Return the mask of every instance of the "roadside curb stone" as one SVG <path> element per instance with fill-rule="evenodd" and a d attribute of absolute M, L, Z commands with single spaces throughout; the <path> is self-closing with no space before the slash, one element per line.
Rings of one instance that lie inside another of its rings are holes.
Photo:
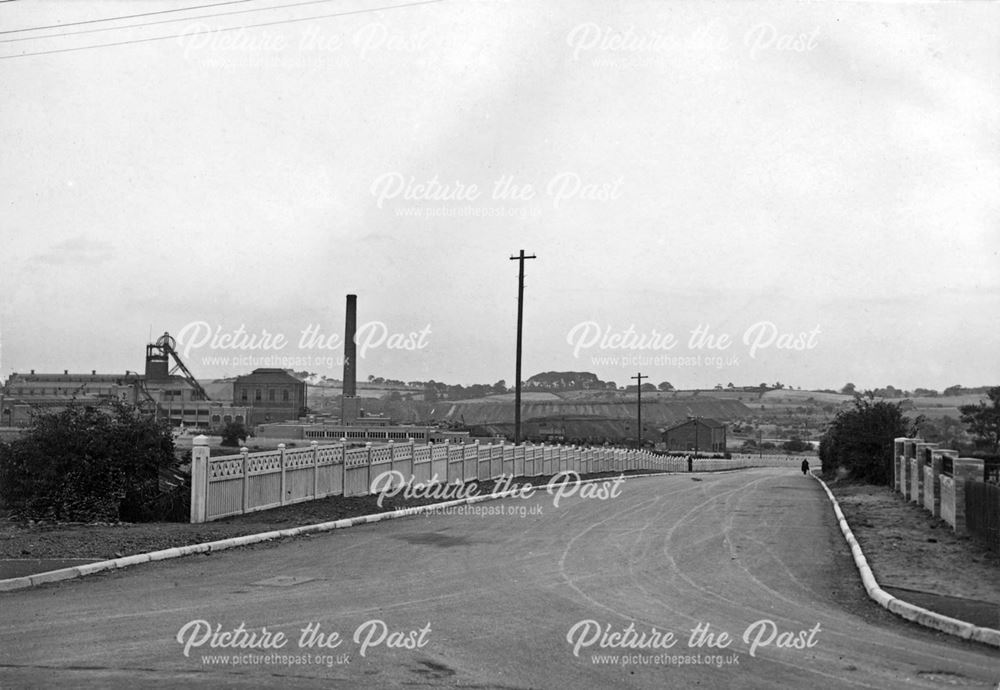
<path fill-rule="evenodd" d="M 810 476 L 820 483 L 832 503 L 839 527 L 850 549 L 868 596 L 890 612 L 917 624 L 965 639 L 976 641 L 1000 648 L 1000 630 L 977 626 L 973 624 L 943 615 L 901 600 L 882 589 L 875 578 L 860 546 L 852 532 L 836 498 L 827 485 L 818 475 L 810 472 Z"/>

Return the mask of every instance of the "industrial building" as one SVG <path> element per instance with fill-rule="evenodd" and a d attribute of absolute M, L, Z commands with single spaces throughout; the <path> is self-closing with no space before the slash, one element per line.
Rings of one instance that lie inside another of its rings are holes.
<path fill-rule="evenodd" d="M 386 417 L 364 415 L 360 408 L 361 399 L 357 395 L 356 379 L 357 375 L 356 352 L 357 295 L 346 295 L 343 383 L 341 402 L 341 418 L 339 422 L 308 415 L 305 406 L 306 385 L 282 370 L 270 369 L 258 369 L 248 376 L 238 378 L 234 387 L 235 401 L 250 408 L 256 436 L 274 439 L 315 441 L 331 443 L 344 439 L 351 443 L 384 442 L 448 442 L 466 443 L 472 440 L 469 432 L 440 429 L 436 426 L 399 424 Z M 296 408 L 298 389 L 293 388 L 293 382 L 301 386 L 301 405 Z M 280 420 L 291 420 L 301 417 L 300 421 L 280 423 Z M 293 408 L 302 411 L 294 415 L 290 414 Z"/>
<path fill-rule="evenodd" d="M 176 353 L 174 339 L 165 332 L 156 342 L 147 345 L 144 374 L 128 370 L 122 374 L 98 374 L 95 370 L 88 374 L 75 374 L 66 370 L 61 374 L 13 373 L 0 392 L 0 427 L 27 427 L 35 414 L 60 411 L 72 403 L 101 407 L 108 405 L 114 400 L 136 405 L 165 419 L 173 426 L 208 428 L 216 427 L 231 421 L 247 423 L 249 408 L 210 400 L 204 389 L 191 374 Z M 172 358 L 175 364 L 172 370 L 170 363 Z"/>
<path fill-rule="evenodd" d="M 684 422 L 678 424 L 664 430 L 661 435 L 666 451 L 696 452 L 725 452 L 727 427 L 716 419 L 701 417 L 693 417 Z"/>
<path fill-rule="evenodd" d="M 12 373 L 5 385 L 0 391 L 0 426 L 21 427 L 29 425 L 34 414 L 38 412 L 53 412 L 61 410 L 72 401 L 87 405 L 103 405 L 114 399 L 136 405 L 138 392 L 136 381 L 138 374 L 128 373 L 115 375 L 98 373 L 94 370 L 89 374 L 72 374 L 67 370 L 60 374 L 38 374 L 32 370 L 26 374 Z"/>
<path fill-rule="evenodd" d="M 307 384 L 284 370 L 273 368 L 260 368 L 247 375 L 237 377 L 233 385 L 233 402 L 248 409 L 249 425 L 256 425 L 287 420 L 295 420 L 307 413 Z"/>

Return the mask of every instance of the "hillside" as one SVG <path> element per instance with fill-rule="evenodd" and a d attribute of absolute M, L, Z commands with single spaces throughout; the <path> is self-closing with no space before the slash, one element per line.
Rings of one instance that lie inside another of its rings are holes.
<path fill-rule="evenodd" d="M 522 421 L 531 421 L 572 419 L 583 420 L 633 420 L 636 416 L 637 407 L 635 401 L 571 400 L 552 399 L 544 400 L 522 398 Z M 670 401 L 644 399 L 642 407 L 644 424 L 652 426 L 669 426 L 692 416 L 710 417 L 725 421 L 748 417 L 754 413 L 745 404 L 734 400 L 699 400 L 693 399 Z M 431 406 L 430 413 L 435 420 L 462 422 L 468 425 L 480 425 L 514 423 L 514 411 L 512 401 L 505 396 L 496 396 L 496 401 L 491 398 L 470 401 L 438 402 Z"/>

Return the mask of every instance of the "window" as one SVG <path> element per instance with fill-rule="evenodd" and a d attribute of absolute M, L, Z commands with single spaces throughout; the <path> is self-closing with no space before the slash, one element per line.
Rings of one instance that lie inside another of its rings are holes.
<path fill-rule="evenodd" d="M 220 415 L 216 414 L 211 416 L 211 421 L 214 423 L 219 423 L 221 418 L 220 419 Z"/>
<path fill-rule="evenodd" d="M 244 388 L 241 393 L 241 400 L 245 402 L 248 401 L 248 394 L 246 390 Z"/>
<path fill-rule="evenodd" d="M 273 402 L 276 398 L 276 392 L 273 388 L 268 390 L 268 400 Z"/>
<path fill-rule="evenodd" d="M 254 400 L 257 401 L 261 401 L 262 399 L 262 395 L 261 390 L 262 389 L 259 388 L 255 389 L 255 395 Z"/>
<path fill-rule="evenodd" d="M 283 389 L 282 392 L 282 400 L 287 403 L 290 399 L 290 395 L 288 389 Z"/>

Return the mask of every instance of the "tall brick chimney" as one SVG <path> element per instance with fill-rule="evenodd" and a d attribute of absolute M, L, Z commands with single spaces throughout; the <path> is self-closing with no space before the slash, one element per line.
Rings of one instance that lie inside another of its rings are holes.
<path fill-rule="evenodd" d="M 343 396 L 356 397 L 356 344 L 355 340 L 357 321 L 357 296 L 348 294 L 346 300 L 345 339 L 344 344 Z"/>
<path fill-rule="evenodd" d="M 357 295 L 349 294 L 346 298 L 343 383 L 342 398 L 342 424 L 349 424 L 357 419 L 359 406 L 356 394 L 356 383 L 357 369 L 355 340 L 357 323 Z"/>

